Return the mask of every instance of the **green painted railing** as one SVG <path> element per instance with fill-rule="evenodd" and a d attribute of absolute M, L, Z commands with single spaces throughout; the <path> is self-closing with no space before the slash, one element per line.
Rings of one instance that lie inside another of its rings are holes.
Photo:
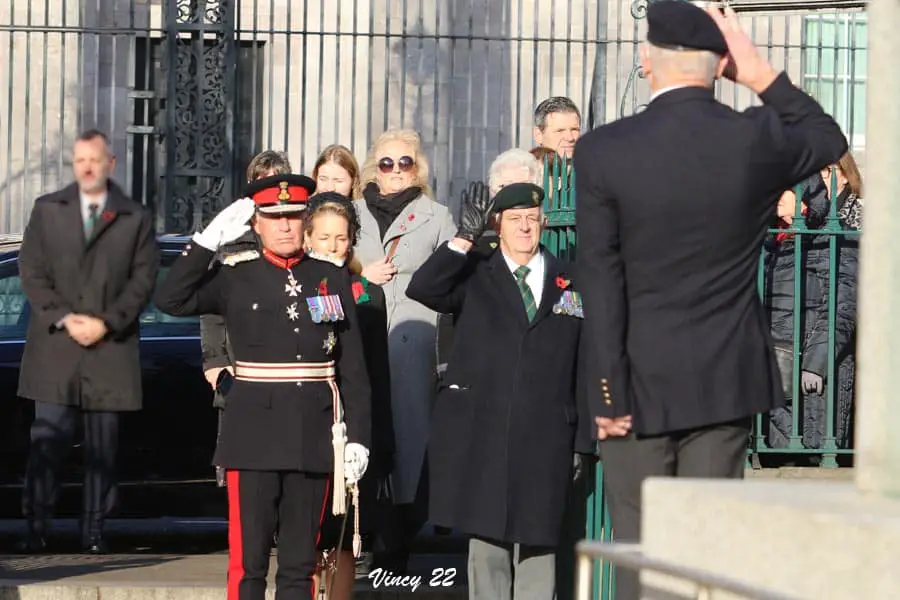
<path fill-rule="evenodd" d="M 843 229 L 838 212 L 836 175 L 832 173 L 829 212 L 822 228 L 807 229 L 804 217 L 800 216 L 804 188 L 799 184 L 795 189 L 796 198 L 795 217 L 791 228 L 769 230 L 770 235 L 785 233 L 792 236 L 793 266 L 793 315 L 803 314 L 807 265 L 806 244 L 815 242 L 822 251 L 822 236 L 827 236 L 828 261 L 827 288 L 827 369 L 825 375 L 825 430 L 821 447 L 808 448 L 803 445 L 803 396 L 800 389 L 803 350 L 802 343 L 808 336 L 802 319 L 793 318 L 793 375 L 791 379 L 791 426 L 786 447 L 771 448 L 766 441 L 770 415 L 758 415 L 748 445 L 748 465 L 757 468 L 796 463 L 799 458 L 802 465 L 813 466 L 808 457 L 818 458 L 818 467 L 831 468 L 839 466 L 838 456 L 853 454 L 852 447 L 838 447 L 835 431 L 838 360 L 836 349 L 837 296 L 840 249 L 846 245 L 842 240 L 856 239 L 860 231 Z M 576 242 L 575 213 L 575 175 L 566 159 L 549 162 L 544 158 L 542 180 L 546 194 L 544 209 L 548 224 L 542 238 L 543 244 L 558 257 L 574 261 Z M 598 463 L 596 469 L 596 484 L 588 499 L 586 539 L 608 541 L 613 538 L 607 505 L 603 492 L 603 465 Z M 595 565 L 593 598 L 606 600 L 614 597 L 614 568 L 598 560 Z M 758 280 L 760 296 L 768 303 L 767 281 L 769 249 L 761 254 Z M 566 572 L 564 576 L 574 575 L 574 564 L 561 566 Z M 568 594 L 560 594 L 560 600 L 565 600 Z"/>

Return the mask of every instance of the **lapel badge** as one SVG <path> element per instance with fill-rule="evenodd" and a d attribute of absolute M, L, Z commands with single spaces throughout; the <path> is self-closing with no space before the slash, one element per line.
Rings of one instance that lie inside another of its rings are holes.
<path fill-rule="evenodd" d="M 333 331 L 329 331 L 327 336 L 323 343 L 322 347 L 326 354 L 330 355 L 334 349 L 337 343 L 337 339 Z"/>

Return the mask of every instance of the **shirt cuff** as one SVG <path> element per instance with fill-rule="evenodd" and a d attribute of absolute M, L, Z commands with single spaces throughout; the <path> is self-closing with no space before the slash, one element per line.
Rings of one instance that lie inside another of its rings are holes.
<path fill-rule="evenodd" d="M 459 254 L 462 255 L 466 255 L 467 251 L 453 244 L 452 240 L 451 240 L 447 242 L 447 248 L 454 252 Z"/>

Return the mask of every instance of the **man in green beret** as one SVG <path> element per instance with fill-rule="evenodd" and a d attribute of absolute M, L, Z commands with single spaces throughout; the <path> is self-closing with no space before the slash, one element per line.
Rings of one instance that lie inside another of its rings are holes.
<path fill-rule="evenodd" d="M 448 364 L 433 410 L 429 444 L 430 522 L 470 536 L 468 571 L 469 597 L 478 600 L 497 599 L 497 590 L 512 590 L 512 598 L 547 599 L 555 598 L 555 555 L 560 538 L 575 453 L 591 453 L 590 419 L 583 398 L 577 397 L 583 315 L 578 283 L 570 263 L 557 259 L 539 243 L 546 219 L 543 214 L 544 190 L 532 183 L 513 183 L 502 188 L 491 200 L 486 194 L 473 196 L 463 209 L 457 236 L 443 245 L 414 273 L 406 295 L 437 312 L 455 315 L 457 320 Z M 473 250 L 490 223 L 499 232 L 498 251 L 487 253 Z"/>

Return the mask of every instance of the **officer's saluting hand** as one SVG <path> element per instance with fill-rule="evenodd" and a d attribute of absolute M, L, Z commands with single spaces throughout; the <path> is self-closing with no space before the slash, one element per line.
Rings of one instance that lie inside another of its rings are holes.
<path fill-rule="evenodd" d="M 224 245 L 239 238 L 250 230 L 249 222 L 256 210 L 256 206 L 251 198 L 243 198 L 234 202 L 218 213 L 203 231 L 195 233 L 192 238 L 195 243 L 211 251 L 215 252 Z"/>

